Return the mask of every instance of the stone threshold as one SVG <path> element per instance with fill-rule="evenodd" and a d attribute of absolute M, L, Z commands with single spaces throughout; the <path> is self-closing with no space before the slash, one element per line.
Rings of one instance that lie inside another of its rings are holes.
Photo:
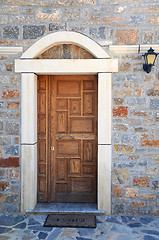
<path fill-rule="evenodd" d="M 44 214 L 42 215 L 55 214 L 87 214 L 100 215 L 104 215 L 106 211 L 102 210 L 98 210 L 97 208 L 97 204 L 89 203 L 37 203 L 37 204 L 33 210 L 26 210 L 26 214 L 32 214 L 39 215 Z"/>

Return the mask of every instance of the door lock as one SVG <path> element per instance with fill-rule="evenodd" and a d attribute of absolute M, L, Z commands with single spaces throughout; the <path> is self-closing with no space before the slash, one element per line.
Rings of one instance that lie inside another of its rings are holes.
<path fill-rule="evenodd" d="M 54 146 L 51 146 L 51 151 L 54 151 Z"/>

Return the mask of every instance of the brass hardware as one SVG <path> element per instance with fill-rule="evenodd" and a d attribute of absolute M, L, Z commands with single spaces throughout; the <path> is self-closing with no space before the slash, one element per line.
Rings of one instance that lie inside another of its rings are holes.
<path fill-rule="evenodd" d="M 74 136 L 64 135 L 62 136 L 58 136 L 59 139 L 61 139 L 65 137 L 67 137 L 72 139 L 76 138 Z"/>
<path fill-rule="evenodd" d="M 54 146 L 51 146 L 51 151 L 54 151 Z"/>

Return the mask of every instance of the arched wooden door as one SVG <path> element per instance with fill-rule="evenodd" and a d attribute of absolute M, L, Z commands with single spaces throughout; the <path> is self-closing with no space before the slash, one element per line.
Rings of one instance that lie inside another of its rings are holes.
<path fill-rule="evenodd" d="M 59 76 L 47 76 L 43 75 L 38 77 L 38 202 L 96 202 L 97 190 L 97 76 L 79 76 L 75 75 Z"/>

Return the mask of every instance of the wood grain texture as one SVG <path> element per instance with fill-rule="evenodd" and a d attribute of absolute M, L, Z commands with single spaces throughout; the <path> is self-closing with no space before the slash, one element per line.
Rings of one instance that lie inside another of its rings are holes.
<path fill-rule="evenodd" d="M 37 116 L 38 122 L 37 126 L 38 130 L 38 154 L 37 152 L 38 158 L 38 171 L 37 176 L 38 174 L 38 179 L 37 184 L 38 194 L 37 199 L 38 197 L 38 202 L 47 202 L 48 200 L 48 176 L 47 178 L 48 172 L 48 105 L 47 107 L 48 99 L 48 76 L 39 76 L 38 79 L 38 94 L 37 105 L 38 111 Z"/>
<path fill-rule="evenodd" d="M 38 153 L 38 201 L 57 202 L 96 202 L 97 180 L 97 76 L 72 76 L 39 76 L 38 93 L 38 144 L 39 148 Z M 54 146 L 54 151 L 51 151 L 51 146 Z"/>

